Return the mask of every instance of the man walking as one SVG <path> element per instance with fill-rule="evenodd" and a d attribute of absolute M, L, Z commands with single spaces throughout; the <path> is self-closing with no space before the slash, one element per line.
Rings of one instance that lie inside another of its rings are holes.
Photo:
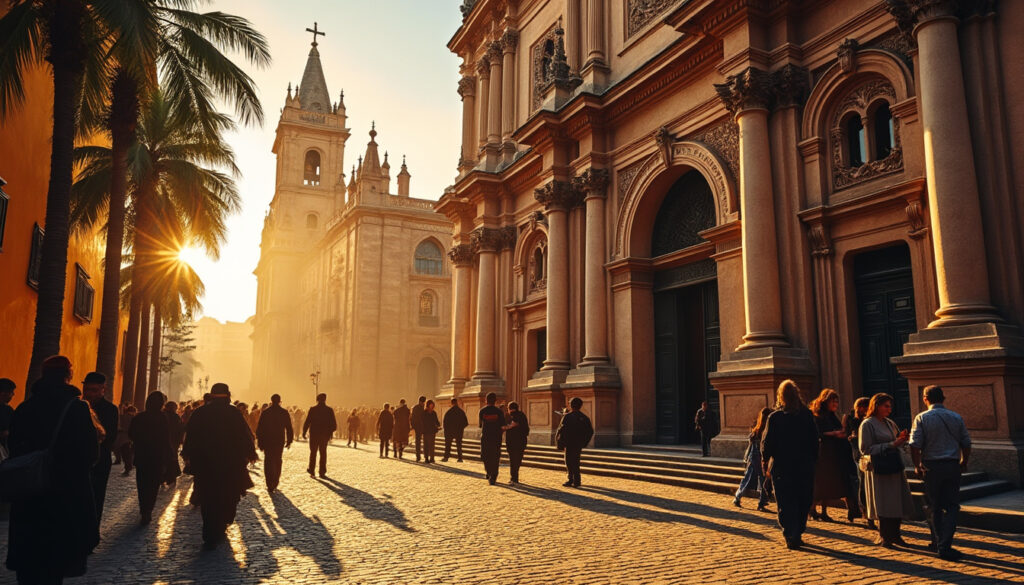
<path fill-rule="evenodd" d="M 411 413 L 410 421 L 415 437 L 415 449 L 417 463 L 421 458 L 421 449 L 424 432 L 424 416 L 426 397 L 421 395 L 418 400 L 418 404 L 412 408 Z"/>
<path fill-rule="evenodd" d="M 494 485 L 497 479 L 500 459 L 501 444 L 504 422 L 504 413 L 495 404 L 498 396 L 493 392 L 489 392 L 486 397 L 487 405 L 479 411 L 479 423 L 481 430 L 481 457 L 483 461 L 487 478 L 490 484 Z"/>
<path fill-rule="evenodd" d="M 281 398 L 279 394 L 273 394 L 271 398 L 271 405 L 261 413 L 256 430 L 257 444 L 264 453 L 264 471 L 268 492 L 273 494 L 277 489 L 281 475 L 283 450 L 290 447 L 293 441 L 294 433 L 290 416 L 286 410 L 280 406 Z"/>
<path fill-rule="evenodd" d="M 182 455 L 188 462 L 195 479 L 202 515 L 204 548 L 212 549 L 224 540 L 227 527 L 234 522 L 238 502 L 247 489 L 253 486 L 246 465 L 258 459 L 250 429 L 244 415 L 230 402 L 230 391 L 226 383 L 216 383 L 211 388 L 209 401 L 193 413 L 188 423 Z"/>
<path fill-rule="evenodd" d="M 516 485 L 519 481 L 519 472 L 526 448 L 529 431 L 528 419 L 519 408 L 518 403 L 513 401 L 508 404 L 509 413 L 507 423 L 503 428 L 505 432 L 505 443 L 510 465 L 510 485 Z"/>
<path fill-rule="evenodd" d="M 707 402 L 703 401 L 700 408 L 697 412 L 694 419 L 696 431 L 699 433 L 701 441 L 702 456 L 706 457 L 710 456 L 710 442 L 716 432 L 714 415 L 709 411 Z"/>
<path fill-rule="evenodd" d="M 959 492 L 962 472 L 966 470 L 971 452 L 971 440 L 961 415 L 944 407 L 944 392 L 939 386 L 931 385 L 923 389 L 923 400 L 928 409 L 918 414 L 913 423 L 910 440 L 911 454 L 914 466 L 923 481 L 926 507 L 926 516 L 932 536 L 932 545 L 942 560 L 957 561 L 964 555 L 952 547 L 959 508 Z"/>
<path fill-rule="evenodd" d="M 321 393 L 317 395 L 317 404 L 311 407 L 303 425 L 303 438 L 309 437 L 310 456 L 307 471 L 311 477 L 315 477 L 314 471 L 316 467 L 317 456 L 319 452 L 319 474 L 321 478 L 326 478 L 326 461 L 327 447 L 333 435 L 337 429 L 337 422 L 333 409 L 326 405 L 327 394 Z"/>
<path fill-rule="evenodd" d="M 118 408 L 104 397 L 106 377 L 102 373 L 96 372 L 89 372 L 83 380 L 83 399 L 88 402 L 104 430 L 105 434 L 99 449 L 99 457 L 92 469 L 90 475 L 97 517 L 97 521 L 101 518 L 104 505 L 106 489 L 112 464 L 111 455 L 118 436 Z"/>
<path fill-rule="evenodd" d="M 556 432 L 556 441 L 557 447 L 565 452 L 564 458 L 568 476 L 568 480 L 562 485 L 566 487 L 581 487 L 581 456 L 582 450 L 590 441 L 594 432 L 590 418 L 580 411 L 583 404 L 582 398 L 574 397 L 570 402 L 570 412 L 564 415 Z"/>
<path fill-rule="evenodd" d="M 464 430 L 468 425 L 468 419 L 464 411 L 459 407 L 457 398 L 452 398 L 450 407 L 443 417 L 443 425 L 445 444 L 445 449 L 442 461 L 445 462 L 449 460 L 453 440 L 456 442 L 457 462 L 463 462 L 462 449 Z"/>

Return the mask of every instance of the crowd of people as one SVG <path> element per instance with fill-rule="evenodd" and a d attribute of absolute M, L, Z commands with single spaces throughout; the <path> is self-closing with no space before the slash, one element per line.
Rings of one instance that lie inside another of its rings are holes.
<path fill-rule="evenodd" d="M 756 487 L 759 495 L 758 510 L 765 511 L 774 491 L 779 522 L 788 548 L 799 550 L 808 519 L 832 523 L 827 507 L 833 502 L 844 501 L 849 523 L 865 517 L 867 528 L 879 531 L 876 543 L 884 547 L 907 546 L 901 535 L 901 523 L 916 515 L 905 470 L 903 447 L 909 444 L 911 460 L 924 485 L 926 519 L 932 535 L 931 549 L 945 560 L 957 560 L 962 556 L 952 545 L 958 511 L 960 478 L 970 459 L 971 439 L 961 416 L 945 407 L 943 389 L 934 385 L 923 388 L 922 400 L 928 408 L 917 415 L 910 430 L 900 430 L 892 419 L 893 397 L 883 393 L 858 399 L 840 421 L 839 393 L 827 387 L 806 407 L 796 383 L 788 379 L 778 386 L 775 410 L 763 408 L 751 430 L 745 456 L 746 472 L 732 502 L 739 507 L 746 492 Z"/>

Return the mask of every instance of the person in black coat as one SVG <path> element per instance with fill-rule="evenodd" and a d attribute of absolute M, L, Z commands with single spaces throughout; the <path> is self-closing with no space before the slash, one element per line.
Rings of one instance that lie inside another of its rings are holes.
<path fill-rule="evenodd" d="M 433 400 L 428 400 L 425 404 L 425 408 L 422 417 L 421 427 L 424 444 L 424 452 L 423 456 L 426 463 L 435 463 L 435 452 L 436 434 L 441 428 L 441 424 L 438 418 L 435 408 L 435 404 Z"/>
<path fill-rule="evenodd" d="M 98 459 L 91 472 L 91 480 L 97 517 L 97 522 L 101 519 L 103 511 L 108 480 L 112 465 L 111 456 L 117 439 L 118 427 L 118 408 L 104 397 L 106 377 L 102 373 L 96 372 L 89 372 L 83 381 L 83 398 L 88 402 L 104 430 L 104 437 L 100 444 Z"/>
<path fill-rule="evenodd" d="M 14 410 L 9 404 L 13 399 L 15 393 L 16 385 L 13 381 L 7 378 L 0 378 L 0 443 L 4 448 L 8 448 L 8 437 L 12 418 L 14 414 Z"/>
<path fill-rule="evenodd" d="M 86 558 L 99 543 L 99 529 L 91 487 L 90 473 L 99 453 L 99 442 L 88 403 L 79 400 L 79 390 L 68 384 L 72 375 L 72 365 L 65 356 L 53 356 L 43 361 L 42 377 L 32 385 L 31 395 L 15 410 L 8 439 L 12 458 L 48 448 L 56 433 L 56 440 L 52 449 L 53 491 L 11 503 L 6 568 L 17 572 L 17 582 L 24 585 L 61 583 L 63 578 L 83 575 L 86 571 Z M 58 422 L 67 406 L 67 410 L 59 429 Z"/>
<path fill-rule="evenodd" d="M 168 471 L 168 477 L 165 482 L 168 486 L 173 485 L 173 479 L 181 475 L 181 467 L 179 463 L 178 456 L 184 436 L 184 426 L 181 416 L 177 413 L 178 406 L 175 402 L 169 401 L 164 404 L 163 411 L 168 423 L 168 430 L 172 451 L 172 457 L 169 463 L 171 468 Z"/>
<path fill-rule="evenodd" d="M 230 390 L 226 384 L 216 382 L 211 389 L 209 402 L 193 413 L 188 423 L 182 454 L 194 476 L 202 514 L 204 547 L 210 549 L 225 539 L 226 529 L 235 519 L 237 505 L 245 491 L 253 486 L 247 467 L 249 463 L 258 460 L 252 434 L 242 413 L 230 403 Z"/>
<path fill-rule="evenodd" d="M 173 481 L 180 472 L 177 466 L 177 457 L 172 447 L 167 418 L 163 410 L 167 397 L 157 390 L 147 397 L 144 411 L 134 418 L 129 429 L 129 434 L 135 446 L 135 464 L 141 524 L 148 524 L 152 519 L 152 514 L 160 484 Z"/>
<path fill-rule="evenodd" d="M 404 449 L 408 442 L 408 437 L 410 430 L 410 410 L 406 404 L 404 399 L 400 399 L 400 405 L 393 411 L 394 423 L 392 436 L 394 456 L 401 459 L 404 453 Z"/>
<path fill-rule="evenodd" d="M 415 444 L 416 460 L 420 462 L 421 456 L 421 446 L 424 434 L 425 434 L 424 417 L 426 397 L 421 395 L 418 400 L 418 404 L 412 408 L 410 418 L 410 424 L 415 436 Z"/>
<path fill-rule="evenodd" d="M 815 471 L 815 466 L 819 451 L 818 429 L 813 415 L 801 400 L 799 387 L 791 380 L 785 380 L 780 385 L 777 392 L 778 409 L 770 415 L 762 437 L 761 452 L 765 475 L 770 475 L 774 486 L 778 510 L 778 520 L 789 549 L 798 549 L 803 545 L 802 535 L 806 528 L 807 518 L 813 502 Z"/>
<path fill-rule="evenodd" d="M 519 472 L 525 452 L 529 430 L 528 419 L 520 409 L 518 403 L 513 401 L 508 404 L 507 424 L 502 428 L 505 432 L 505 442 L 510 464 L 510 485 L 516 485 L 519 481 Z"/>
<path fill-rule="evenodd" d="M 281 398 L 279 394 L 272 394 L 271 399 L 271 405 L 261 413 L 256 430 L 256 437 L 258 446 L 264 453 L 264 472 L 268 492 L 274 492 L 278 488 L 282 468 L 283 450 L 290 447 L 294 438 L 294 431 L 289 413 L 280 406 Z"/>
<path fill-rule="evenodd" d="M 581 457 L 582 449 L 589 443 L 594 433 L 590 418 L 580 411 L 583 404 L 582 398 L 574 397 L 570 402 L 570 412 L 564 415 L 556 432 L 556 446 L 565 452 L 565 464 L 567 469 L 568 479 L 562 486 L 569 487 L 579 487 L 581 483 Z"/>
<path fill-rule="evenodd" d="M 322 393 L 317 395 L 317 404 L 310 408 L 303 426 L 303 438 L 309 437 L 310 456 L 307 471 L 311 477 L 315 477 L 314 472 L 316 465 L 318 452 L 320 457 L 319 466 L 319 477 L 326 477 L 326 465 L 327 447 L 337 428 L 337 420 L 333 409 L 326 405 L 327 394 Z"/>
<path fill-rule="evenodd" d="M 389 456 L 389 443 L 392 436 L 394 425 L 394 417 L 391 411 L 389 403 L 385 403 L 382 410 L 379 415 L 376 424 L 376 430 L 380 443 L 379 449 L 380 449 L 379 457 L 386 458 Z"/>
<path fill-rule="evenodd" d="M 504 422 L 504 412 L 495 405 L 497 398 L 495 392 L 487 393 L 486 399 L 487 405 L 479 411 L 479 423 L 481 430 L 481 440 L 480 444 L 481 456 L 485 469 L 485 474 L 491 486 L 496 483 L 500 461 L 501 444 Z"/>
<path fill-rule="evenodd" d="M 462 448 L 464 431 L 468 424 L 468 419 L 464 411 L 459 407 L 457 398 L 452 398 L 450 407 L 443 417 L 443 424 L 445 443 L 445 449 L 442 461 L 445 462 L 449 460 L 453 439 L 456 445 L 457 462 L 463 462 Z"/>

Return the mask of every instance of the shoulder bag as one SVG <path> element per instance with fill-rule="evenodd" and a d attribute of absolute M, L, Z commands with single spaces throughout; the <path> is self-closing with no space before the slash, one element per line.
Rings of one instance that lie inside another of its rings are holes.
<path fill-rule="evenodd" d="M 863 454 L 859 465 L 863 471 L 869 471 L 875 474 L 882 475 L 890 475 L 903 472 L 905 468 L 902 458 L 898 449 L 894 447 L 887 447 L 881 454 L 871 455 Z M 874 431 L 872 430 L 873 437 L 874 439 Z"/>
<path fill-rule="evenodd" d="M 53 433 L 49 444 L 46 448 L 6 459 L 0 463 L 0 500 L 8 502 L 20 502 L 49 492 L 53 485 L 53 451 L 60 431 L 66 416 L 72 405 L 78 399 L 71 399 L 64 407 Z"/>

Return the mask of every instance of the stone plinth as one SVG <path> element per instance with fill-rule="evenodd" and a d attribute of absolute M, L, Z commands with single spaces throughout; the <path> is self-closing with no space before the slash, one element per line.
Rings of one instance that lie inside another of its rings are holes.
<path fill-rule="evenodd" d="M 505 385 L 503 380 L 499 378 L 484 378 L 467 381 L 462 390 L 457 396 L 463 409 L 466 413 L 469 424 L 465 432 L 466 437 L 476 439 L 480 438 L 479 419 L 479 412 L 486 404 L 486 397 L 488 393 L 493 392 L 497 395 L 499 403 L 505 400 Z"/>
<path fill-rule="evenodd" d="M 992 476 L 1014 482 L 1018 486 L 1024 484 L 1024 340 L 1016 327 L 992 323 L 924 329 L 912 335 L 904 346 L 904 355 L 892 359 L 898 370 L 908 380 L 912 412 L 915 417 L 924 407 L 921 396 L 924 387 L 933 384 L 941 385 L 946 397 L 946 406 L 962 415 L 972 438 L 971 468 L 988 472 Z"/>
<path fill-rule="evenodd" d="M 522 403 L 521 407 L 530 422 L 530 440 L 535 443 L 553 445 L 556 430 L 560 422 L 560 417 L 554 413 L 565 408 L 566 400 L 562 391 L 562 386 L 568 377 L 568 370 L 542 370 L 535 373 L 522 393 Z"/>
<path fill-rule="evenodd" d="M 780 383 L 787 379 L 793 379 L 801 389 L 804 400 L 809 401 L 814 395 L 815 375 L 807 352 L 803 349 L 779 347 L 763 347 L 733 352 L 728 359 L 719 362 L 717 371 L 709 375 L 711 383 L 719 393 L 720 415 L 720 432 L 712 441 L 712 455 L 716 457 L 742 458 L 747 445 L 749 433 L 761 409 L 775 405 L 775 393 Z"/>
<path fill-rule="evenodd" d="M 595 431 L 592 445 L 596 447 L 618 446 L 620 442 L 618 420 L 619 411 L 618 400 L 621 387 L 621 382 L 617 368 L 609 365 L 591 365 L 579 367 L 570 371 L 565 382 L 561 386 L 563 396 L 566 404 L 577 396 L 583 400 L 582 411 L 590 417 Z"/>

